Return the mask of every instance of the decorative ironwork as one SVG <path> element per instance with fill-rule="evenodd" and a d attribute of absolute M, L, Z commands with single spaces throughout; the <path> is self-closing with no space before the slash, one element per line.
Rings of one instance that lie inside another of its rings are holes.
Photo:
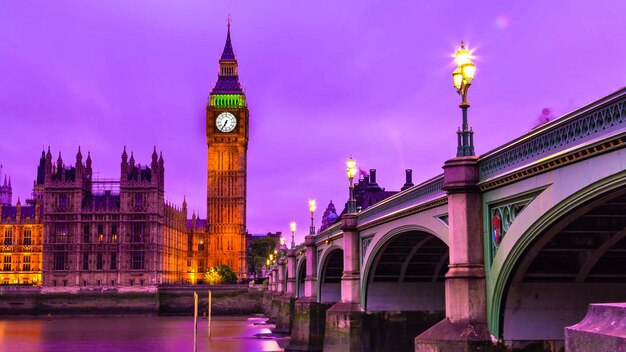
<path fill-rule="evenodd" d="M 597 138 L 599 134 L 626 127 L 626 88 L 604 100 L 596 102 L 573 113 L 569 116 L 565 117 L 546 127 L 530 134 L 491 155 L 487 155 L 484 159 L 479 161 L 481 179 L 489 178 L 500 171 L 507 170 L 524 161 L 537 160 L 546 154 L 564 150 L 577 143 Z"/>
<path fill-rule="evenodd" d="M 502 240 L 513 223 L 516 218 L 523 210 L 536 196 L 539 193 L 537 192 L 530 195 L 509 202 L 505 204 L 501 204 L 490 207 L 489 215 L 490 227 L 490 258 L 492 260 Z"/>

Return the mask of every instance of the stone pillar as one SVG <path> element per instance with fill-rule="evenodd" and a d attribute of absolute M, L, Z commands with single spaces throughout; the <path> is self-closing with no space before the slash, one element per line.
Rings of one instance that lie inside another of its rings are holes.
<path fill-rule="evenodd" d="M 295 311 L 295 297 L 293 293 L 295 291 L 290 286 L 295 287 L 295 276 L 293 266 L 295 269 L 295 251 L 291 249 L 287 252 L 293 254 L 293 256 L 288 257 L 288 261 L 281 257 L 278 261 L 279 265 L 278 274 L 278 291 L 281 295 L 277 297 L 275 302 L 273 302 L 277 307 L 276 327 L 272 331 L 276 333 L 288 334 L 292 331 L 294 311 Z M 288 264 L 289 266 L 287 273 L 287 285 L 285 288 L 285 271 Z M 292 282 L 289 281 L 289 277 L 293 278 Z"/>
<path fill-rule="evenodd" d="M 285 262 L 283 258 L 279 258 L 277 262 L 277 278 L 276 285 L 277 283 L 276 292 L 281 295 L 284 291 L 285 287 L 284 288 L 285 272 Z"/>
<path fill-rule="evenodd" d="M 360 260 L 359 233 L 357 229 L 357 214 L 345 214 L 342 218 L 343 244 L 343 256 L 344 269 L 341 281 L 341 302 L 357 306 L 357 308 L 360 304 Z"/>
<path fill-rule="evenodd" d="M 486 281 L 485 277 L 482 216 L 482 203 L 480 191 L 477 185 L 479 178 L 478 158 L 473 156 L 459 157 L 447 161 L 444 166 L 444 189 L 448 194 L 449 238 L 449 267 L 445 283 L 446 305 L 446 318 L 416 338 L 415 351 L 462 351 L 489 350 L 492 346 L 486 318 Z"/>
<path fill-rule="evenodd" d="M 272 290 L 274 293 L 277 292 L 278 288 L 278 268 L 276 264 L 275 263 L 272 267 L 273 286 Z"/>
<path fill-rule="evenodd" d="M 268 290 L 269 292 L 273 292 L 274 290 L 274 277 L 273 272 L 271 265 L 270 268 L 268 276 Z"/>
<path fill-rule="evenodd" d="M 295 301 L 293 327 L 289 344 L 284 351 L 322 351 L 324 344 L 325 320 L 326 312 L 330 305 L 317 302 L 317 255 L 316 251 L 314 230 L 312 229 L 311 234 L 305 237 L 306 255 L 306 268 L 305 289 L 304 296 Z"/>
<path fill-rule="evenodd" d="M 324 351 L 365 351 L 370 349 L 367 333 L 364 324 L 364 312 L 360 305 L 360 273 L 359 260 L 360 256 L 359 241 L 359 233 L 357 229 L 357 213 L 342 215 L 343 247 L 343 262 L 344 268 L 341 283 L 341 301 L 329 308 L 326 314 L 326 328 L 324 340 Z"/>
<path fill-rule="evenodd" d="M 306 255 L 306 271 L 304 297 L 315 298 L 317 295 L 317 256 L 315 244 L 315 236 L 309 235 L 305 237 Z"/>
<path fill-rule="evenodd" d="M 297 267 L 296 252 L 294 248 L 292 248 L 287 250 L 287 259 L 288 257 L 287 264 L 288 268 L 287 273 L 287 288 L 286 293 L 289 297 L 294 298 L 296 297 L 296 275 Z"/>

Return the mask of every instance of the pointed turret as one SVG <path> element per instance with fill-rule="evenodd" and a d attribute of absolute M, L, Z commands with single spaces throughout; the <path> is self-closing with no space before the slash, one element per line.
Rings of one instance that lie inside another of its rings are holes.
<path fill-rule="evenodd" d="M 52 155 L 50 150 L 50 146 L 48 146 L 48 149 L 45 157 L 44 180 L 47 179 L 49 180 L 51 176 L 52 172 Z"/>
<path fill-rule="evenodd" d="M 79 145 L 78 151 L 76 155 L 76 165 L 75 163 L 76 170 L 79 175 L 81 174 L 83 168 L 82 159 L 82 155 L 80 146 Z"/>
<path fill-rule="evenodd" d="M 18 196 L 18 200 L 16 204 L 16 222 L 19 223 L 21 219 L 21 202 L 19 197 Z"/>
<path fill-rule="evenodd" d="M 57 167 L 58 169 L 62 169 L 63 165 L 63 162 L 60 150 L 59 152 L 59 156 L 57 160 Z"/>
<path fill-rule="evenodd" d="M 121 162 L 121 178 L 123 179 L 127 176 L 128 172 L 128 156 L 126 151 L 126 147 L 124 146 L 122 155 L 121 156 L 122 161 Z"/>
<path fill-rule="evenodd" d="M 135 166 L 135 161 L 133 152 L 131 150 L 131 156 L 129 162 L 130 166 L 133 167 Z"/>
<path fill-rule="evenodd" d="M 62 180 L 63 178 L 63 161 L 61 156 L 61 152 L 59 150 L 59 156 L 56 163 L 56 166 L 57 180 Z"/>
<path fill-rule="evenodd" d="M 37 168 L 37 178 L 34 184 L 43 185 L 45 177 L 45 169 L 46 161 L 45 150 L 44 148 L 41 155 L 39 164 Z"/>
<path fill-rule="evenodd" d="M 157 163 L 158 157 L 156 149 L 156 145 L 155 145 L 153 150 L 152 157 L 152 163 L 155 164 Z"/>
<path fill-rule="evenodd" d="M 92 160 L 90 155 L 90 151 L 88 151 L 88 155 L 86 161 L 86 167 L 90 172 L 92 168 Z"/>

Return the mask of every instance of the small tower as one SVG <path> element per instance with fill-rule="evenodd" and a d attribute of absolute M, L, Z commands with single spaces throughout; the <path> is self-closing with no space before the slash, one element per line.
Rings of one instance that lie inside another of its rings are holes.
<path fill-rule="evenodd" d="M 336 211 L 335 205 L 333 204 L 332 200 L 331 200 L 326 209 L 322 217 L 322 224 L 319 230 L 320 232 L 331 226 L 338 221 L 339 217 Z"/>

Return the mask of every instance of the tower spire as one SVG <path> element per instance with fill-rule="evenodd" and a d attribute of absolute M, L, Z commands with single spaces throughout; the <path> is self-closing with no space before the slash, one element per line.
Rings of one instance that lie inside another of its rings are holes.
<path fill-rule="evenodd" d="M 227 35 L 225 45 L 219 61 L 219 66 L 218 79 L 211 93 L 212 94 L 243 94 L 243 90 L 238 78 L 238 65 L 231 41 L 230 22 L 230 15 L 227 22 Z"/>
<path fill-rule="evenodd" d="M 227 36 L 225 45 L 221 56 L 220 61 L 236 61 L 231 41 L 230 30 L 230 15 L 228 16 L 227 25 Z"/>

